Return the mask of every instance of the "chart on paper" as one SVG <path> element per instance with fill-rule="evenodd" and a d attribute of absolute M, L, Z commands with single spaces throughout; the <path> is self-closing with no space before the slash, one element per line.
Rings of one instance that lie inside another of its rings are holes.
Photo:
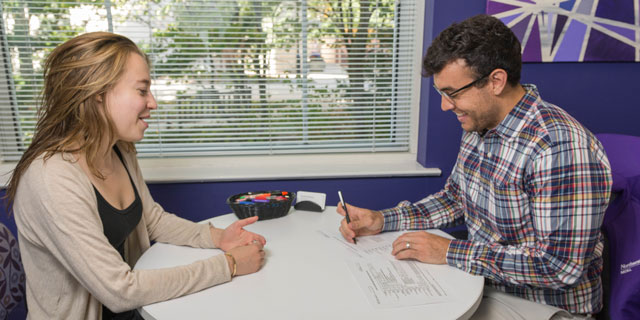
<path fill-rule="evenodd" d="M 387 259 L 371 257 L 367 258 L 358 258 L 348 261 L 349 268 L 372 305 L 378 307 L 399 307 L 443 302 L 451 300 L 447 290 L 437 280 L 429 270 L 428 265 L 413 261 L 395 261 Z"/>
<path fill-rule="evenodd" d="M 338 232 L 329 232 L 321 230 L 316 230 L 325 239 L 331 239 L 330 243 L 343 249 L 345 259 L 350 271 L 357 281 L 368 300 L 373 306 L 383 308 L 408 306 L 444 302 L 455 300 L 446 284 L 441 283 L 436 276 L 444 266 L 431 265 L 411 260 L 397 260 L 391 254 L 393 241 L 404 232 L 389 232 L 363 237 L 359 237 L 357 245 L 346 242 Z"/>

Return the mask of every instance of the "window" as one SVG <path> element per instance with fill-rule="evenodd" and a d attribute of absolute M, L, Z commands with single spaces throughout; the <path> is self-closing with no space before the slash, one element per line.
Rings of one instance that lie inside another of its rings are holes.
<path fill-rule="evenodd" d="M 0 79 L 0 147 L 4 160 L 17 160 L 30 142 L 36 120 L 37 98 L 42 86 L 42 65 L 47 54 L 57 45 L 78 34 L 94 31 L 110 31 L 128 36 L 148 54 L 152 63 L 152 90 L 160 107 L 154 112 L 144 139 L 137 146 L 140 157 L 154 157 L 209 155 L 408 151 L 410 142 L 411 108 L 414 97 L 414 76 L 419 69 L 414 34 L 423 28 L 416 21 L 416 14 L 422 14 L 413 0 L 309 0 L 287 1 L 223 0 L 49 1 L 2 0 Z"/>

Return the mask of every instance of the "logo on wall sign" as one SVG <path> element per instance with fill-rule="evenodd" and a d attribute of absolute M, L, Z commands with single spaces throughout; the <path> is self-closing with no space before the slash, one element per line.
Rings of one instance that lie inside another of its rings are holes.
<path fill-rule="evenodd" d="M 620 275 L 621 273 L 621 275 L 632 271 L 632 268 L 640 265 L 640 260 L 638 260 L 625 264 L 621 264 L 620 269 L 621 267 Z"/>

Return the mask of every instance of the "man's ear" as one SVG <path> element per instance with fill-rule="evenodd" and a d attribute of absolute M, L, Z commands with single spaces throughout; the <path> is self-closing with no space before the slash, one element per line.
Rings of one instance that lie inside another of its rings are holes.
<path fill-rule="evenodd" d="M 502 94 L 504 90 L 507 85 L 508 76 L 507 72 L 503 69 L 498 68 L 493 71 L 488 77 L 492 92 L 495 96 Z"/>

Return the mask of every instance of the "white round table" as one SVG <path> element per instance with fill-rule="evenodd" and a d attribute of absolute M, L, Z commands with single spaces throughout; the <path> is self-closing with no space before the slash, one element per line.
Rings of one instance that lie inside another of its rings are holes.
<path fill-rule="evenodd" d="M 484 279 L 445 265 L 435 266 L 429 271 L 434 277 L 451 289 L 454 299 L 447 302 L 401 307 L 382 308 L 372 306 L 345 262 L 349 253 L 338 240 L 326 235 L 339 235 L 338 228 L 342 217 L 335 213 L 335 207 L 327 207 L 323 213 L 293 210 L 285 217 L 257 222 L 245 228 L 262 235 L 268 240 L 265 247 L 266 263 L 258 273 L 236 277 L 232 281 L 183 297 L 142 307 L 139 310 L 145 319 L 370 319 L 467 319 L 473 314 L 481 301 Z M 182 265 L 222 253 L 216 249 L 200 249 L 156 243 L 137 262 L 135 269 L 155 269 Z M 223 228 L 237 220 L 236 215 L 228 214 L 210 219 L 215 226 Z M 447 235 L 436 229 L 440 235 Z"/>

